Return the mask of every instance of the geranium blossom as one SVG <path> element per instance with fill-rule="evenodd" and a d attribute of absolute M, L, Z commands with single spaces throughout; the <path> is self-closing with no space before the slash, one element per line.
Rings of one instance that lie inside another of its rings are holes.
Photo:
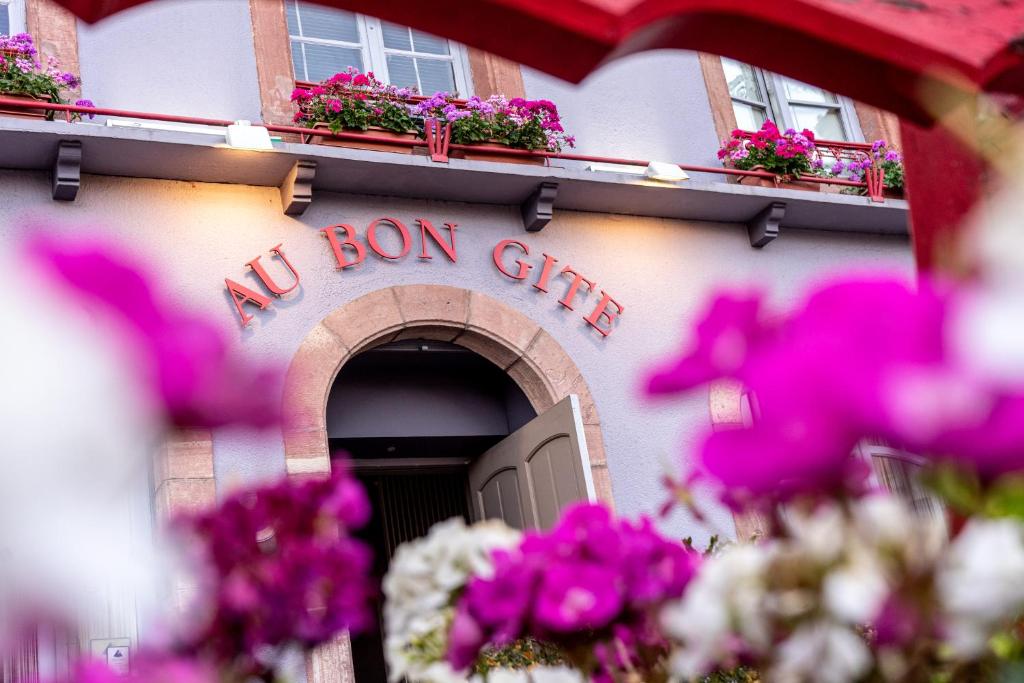
<path fill-rule="evenodd" d="M 597 505 L 580 504 L 567 508 L 561 522 L 549 532 L 529 532 L 516 550 L 494 552 L 494 576 L 473 578 L 459 602 L 449 637 L 448 659 L 457 670 L 469 666 L 485 643 L 503 644 L 525 635 L 556 644 L 590 644 L 587 663 L 575 662 L 591 673 L 622 668 L 641 652 L 665 647 L 653 625 L 657 610 L 667 600 L 680 596 L 698 565 L 698 556 L 677 543 L 660 538 L 647 519 L 636 523 L 613 519 L 606 509 Z"/>

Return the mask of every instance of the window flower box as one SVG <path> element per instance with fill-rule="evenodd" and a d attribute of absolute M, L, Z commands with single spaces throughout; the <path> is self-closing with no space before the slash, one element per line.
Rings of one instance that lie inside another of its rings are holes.
<path fill-rule="evenodd" d="M 0 105 L 0 116 L 14 118 L 38 119 L 43 120 L 52 118 L 52 112 L 44 107 L 34 108 L 17 108 L 12 106 Z M 4 92 L 0 91 L 0 97 L 7 99 L 12 99 L 21 101 L 27 103 L 37 102 L 41 104 L 50 103 L 53 101 L 48 97 L 34 97 Z"/>
<path fill-rule="evenodd" d="M 376 126 L 371 126 L 364 131 L 354 130 L 344 130 L 345 133 L 361 134 L 375 138 L 388 138 L 396 142 L 392 143 L 376 140 L 343 139 L 309 134 L 302 135 L 303 144 L 315 144 L 356 149 L 412 154 L 415 146 L 401 144 L 401 141 L 414 141 L 418 138 L 415 132 L 399 133 Z M 330 130 L 330 125 L 320 121 L 312 126 L 312 130 Z"/>
<path fill-rule="evenodd" d="M 58 62 L 52 58 L 48 59 L 45 68 L 38 58 L 38 52 L 30 35 L 23 33 L 11 36 L 0 35 L 0 96 L 30 103 L 37 102 L 41 104 L 49 103 L 66 104 L 68 100 L 62 97 L 63 92 L 77 89 L 80 85 L 80 78 L 70 73 L 61 71 Z M 42 107 L 24 108 L 0 105 L 0 116 L 53 120 L 53 111 Z M 76 106 L 93 106 L 89 100 L 77 100 Z M 71 117 L 77 121 L 81 116 L 76 113 Z"/>
<path fill-rule="evenodd" d="M 359 134 L 367 136 L 392 138 L 399 145 L 375 140 L 345 139 L 311 135 L 302 135 L 303 143 L 411 154 L 414 147 L 400 144 L 399 140 L 416 140 L 416 123 L 410 114 L 406 101 L 412 93 L 409 89 L 402 89 L 379 82 L 372 72 L 361 73 L 353 67 L 335 75 L 310 88 L 296 88 L 290 97 L 298 108 L 293 118 L 294 122 L 312 129 Z"/>
<path fill-rule="evenodd" d="M 465 143 L 471 148 L 467 149 L 450 149 L 449 157 L 468 160 L 543 166 L 548 162 L 547 158 L 540 156 L 514 155 L 502 154 L 500 150 L 510 149 L 510 146 L 496 141 L 488 141 L 477 143 Z"/>
<path fill-rule="evenodd" d="M 817 192 L 821 191 L 821 183 L 797 180 L 797 179 L 776 175 L 772 178 L 768 178 L 755 176 L 733 176 L 739 184 L 775 189 L 787 189 Z M 746 170 L 757 171 L 766 171 L 767 169 L 763 166 L 758 165 Z"/>
<path fill-rule="evenodd" d="M 574 147 L 575 137 L 565 134 L 556 106 L 548 100 L 526 100 L 522 98 L 507 99 L 499 94 L 482 101 L 479 97 L 470 97 L 461 107 L 449 93 L 437 93 L 417 103 L 411 110 L 415 116 L 436 120 L 451 127 L 451 143 L 470 147 L 449 150 L 449 157 L 493 162 L 538 165 L 547 165 L 548 159 L 542 156 L 501 154 L 498 150 L 511 149 L 558 152 L 565 147 Z"/>
<path fill-rule="evenodd" d="M 724 141 L 717 155 L 726 167 L 740 170 L 763 171 L 774 174 L 774 179 L 751 176 L 734 176 L 738 183 L 765 187 L 820 192 L 820 184 L 798 180 L 799 176 L 812 174 L 821 164 L 815 157 L 815 141 L 813 132 L 806 129 L 800 132 L 790 129 L 781 132 L 772 121 L 765 121 L 761 129 L 755 133 L 733 130 L 730 139 Z"/>

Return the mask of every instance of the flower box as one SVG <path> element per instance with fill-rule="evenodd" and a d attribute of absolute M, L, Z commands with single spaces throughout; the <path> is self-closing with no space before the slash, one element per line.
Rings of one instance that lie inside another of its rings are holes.
<path fill-rule="evenodd" d="M 36 108 L 27 108 L 23 109 L 4 105 L 0 105 L 0 116 L 16 118 L 39 119 L 44 119 L 52 118 L 52 111 L 42 107 Z M 49 103 L 53 100 L 49 98 L 41 98 L 15 94 L 0 93 L 0 97 L 4 98 L 17 100 L 28 103 L 34 102 L 45 103 Z"/>
<path fill-rule="evenodd" d="M 336 138 L 306 134 L 302 135 L 303 144 L 317 144 L 329 146 L 407 154 L 411 154 L 416 147 L 403 144 L 399 141 L 414 141 L 418 138 L 415 133 L 397 133 L 377 127 L 370 127 L 366 131 L 354 130 L 342 130 L 348 134 L 354 134 L 384 138 L 388 138 L 395 141 L 395 143 L 375 140 L 361 140 L 353 138 Z M 317 123 L 311 127 L 315 130 L 322 130 L 329 131 L 329 125 L 325 123 Z"/>
<path fill-rule="evenodd" d="M 739 184 L 775 189 L 787 189 L 816 192 L 821 191 L 822 184 L 813 182 L 796 180 L 785 180 L 780 176 L 777 175 L 772 178 L 767 178 L 755 176 L 733 176 Z M 762 166 L 756 166 L 748 170 L 755 171 L 763 171 L 766 169 Z"/>
<path fill-rule="evenodd" d="M 451 149 L 448 157 L 476 161 L 483 161 L 544 166 L 548 161 L 547 157 L 531 155 L 515 154 L 502 154 L 499 150 L 512 149 L 508 146 L 495 142 L 469 144 L 466 149 Z"/>

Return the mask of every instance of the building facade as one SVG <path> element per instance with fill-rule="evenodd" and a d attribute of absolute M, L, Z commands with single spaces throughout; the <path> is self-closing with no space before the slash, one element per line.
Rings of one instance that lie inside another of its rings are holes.
<path fill-rule="evenodd" d="M 715 56 L 677 52 L 651 53 L 620 60 L 575 86 L 471 48 L 379 21 L 294 0 L 190 0 L 148 4 L 89 27 L 46 0 L 15 0 L 0 7 L 0 33 L 31 32 L 43 51 L 83 77 L 82 95 L 101 107 L 185 117 L 290 125 L 295 82 L 320 80 L 352 64 L 400 86 L 484 96 L 496 93 L 555 101 L 580 153 L 608 160 L 551 159 L 546 166 L 453 159 L 305 144 L 287 133 L 262 152 L 229 147 L 223 127 L 106 115 L 76 123 L 0 118 L 0 241 L 9 246 L 40 223 L 70 235 L 93 226 L 160 271 L 183 305 L 209 313 L 249 359 L 289 367 L 282 401 L 289 417 L 284 427 L 267 432 L 195 431 L 169 437 L 138 517 L 151 510 L 155 519 L 210 502 L 237 486 L 278 476 L 327 473 L 335 451 L 349 451 L 374 498 L 380 524 L 374 542 L 387 554 L 400 518 L 413 531 L 452 513 L 473 518 L 498 514 L 519 525 L 544 525 L 567 500 L 587 497 L 606 502 L 623 515 L 656 514 L 666 495 L 658 482 L 667 465 L 678 470 L 703 433 L 717 425 L 742 420 L 741 396 L 734 387 L 720 387 L 671 403 L 652 403 L 640 392 L 644 372 L 679 347 L 709 294 L 722 287 L 758 284 L 781 306 L 794 302 L 808 284 L 835 270 L 866 268 L 912 273 L 906 203 L 828 191 L 811 192 L 736 184 L 729 176 L 697 171 L 679 183 L 653 181 L 622 159 L 718 167 L 718 142 L 737 126 L 756 127 L 766 118 L 815 130 L 823 138 L 860 142 L 895 138 L 896 122 L 887 115 L 813 87 Z M 91 617 L 70 642 L 34 644 L 23 662 L 6 663 L 5 682 L 40 664 L 51 670 L 70 648 L 99 654 L 112 646 L 136 647 L 145 634 L 134 599 L 114 590 L 108 614 Z M 306 664 L 308 680 L 383 680 L 377 643 L 348 641 Z M 668 534 L 700 540 L 714 532 L 677 512 L 659 523 Z M 710 516 L 714 528 L 736 534 L 733 516 L 719 508 Z"/>

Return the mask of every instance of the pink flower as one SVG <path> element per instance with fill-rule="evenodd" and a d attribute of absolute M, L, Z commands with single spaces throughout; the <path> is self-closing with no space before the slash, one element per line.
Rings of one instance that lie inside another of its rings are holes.
<path fill-rule="evenodd" d="M 366 75 L 360 74 L 355 76 L 352 80 L 352 84 L 356 86 L 366 86 L 370 84 L 369 78 Z"/>
<path fill-rule="evenodd" d="M 251 370 L 229 357 L 227 346 L 217 326 L 207 320 L 178 309 L 171 297 L 152 286 L 153 279 L 134 266 L 129 256 L 110 246 L 83 239 L 47 237 L 41 232 L 27 244 L 26 255 L 56 284 L 74 293 L 79 302 L 119 319 L 129 334 L 129 341 L 146 363 L 141 372 L 148 374 L 155 394 L 163 401 L 169 422 L 180 427 L 211 427 L 231 423 L 265 426 L 279 419 L 279 373 L 267 369 Z"/>

